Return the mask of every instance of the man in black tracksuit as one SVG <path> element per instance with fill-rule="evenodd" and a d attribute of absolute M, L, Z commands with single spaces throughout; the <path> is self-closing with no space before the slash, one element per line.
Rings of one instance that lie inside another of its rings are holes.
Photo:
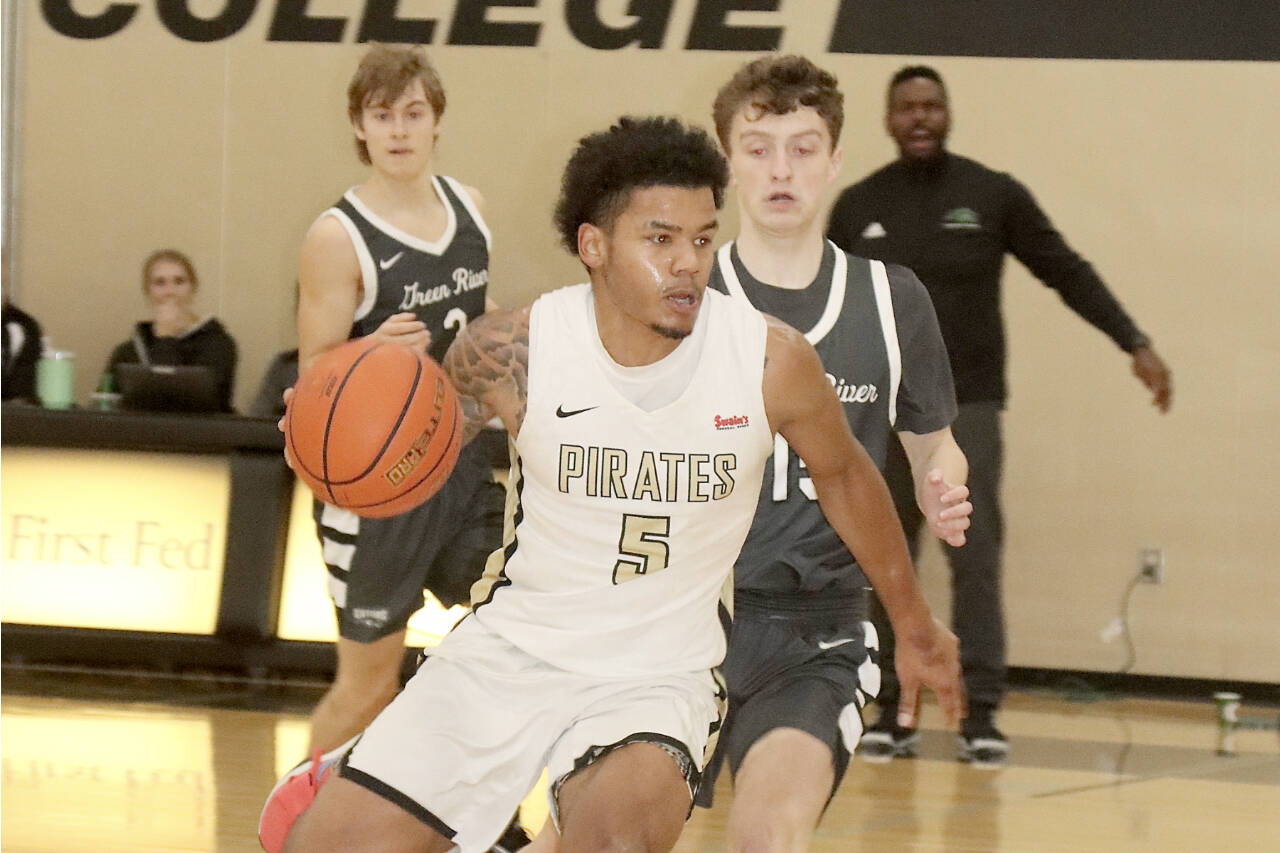
<path fill-rule="evenodd" d="M 1132 356 L 1132 370 L 1153 394 L 1156 407 L 1167 412 L 1172 393 L 1170 372 L 1151 344 L 1089 264 L 1068 246 L 1027 190 L 1017 179 L 945 150 L 950 115 L 942 77 L 929 67 L 913 66 L 898 71 L 889 85 L 886 124 L 901 157 L 843 191 L 832 210 L 827 236 L 849 253 L 908 266 L 921 279 L 933 300 L 953 372 L 959 413 L 951 428 L 969 463 L 973 516 L 967 544 L 947 550 L 953 579 L 953 628 L 959 637 L 970 711 L 962 731 L 960 758 L 982 766 L 1001 766 L 1009 748 L 993 720 L 1006 686 L 1004 625 L 1000 591 L 1002 527 L 999 499 L 1002 452 L 1000 414 L 1007 396 L 1005 373 L 1006 345 L 1000 306 L 1000 278 L 1006 253 L 1011 253 L 1073 309 Z M 862 738 L 861 750 L 867 757 L 883 759 L 909 753 L 913 732 L 897 729 L 893 721 L 898 694 L 891 663 L 892 643 L 883 614 L 874 614 L 887 658 L 880 665 L 886 679 L 878 703 L 889 710 Z M 908 467 L 900 450 L 892 444 L 885 472 L 911 543 L 915 546 L 920 523 Z"/>

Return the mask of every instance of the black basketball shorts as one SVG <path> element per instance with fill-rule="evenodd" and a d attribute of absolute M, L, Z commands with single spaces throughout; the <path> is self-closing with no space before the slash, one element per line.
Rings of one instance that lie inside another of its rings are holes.
<path fill-rule="evenodd" d="M 424 605 L 423 589 L 429 590 L 445 607 L 468 602 L 470 587 L 480 577 L 489 554 L 501 546 L 506 489 L 494 480 L 486 459 L 473 445 L 462 449 L 456 469 L 439 492 L 421 506 L 389 519 L 367 519 L 316 501 L 314 515 L 329 577 L 329 590 L 338 614 L 340 637 L 367 644 L 404 628 L 410 616 Z"/>
<path fill-rule="evenodd" d="M 868 649 L 868 637 L 874 637 L 874 629 L 859 618 L 849 619 L 836 614 L 814 620 L 781 618 L 779 614 L 740 610 L 735 614 L 727 655 L 721 670 L 729 688 L 729 709 L 716 751 L 705 772 L 696 803 L 710 808 L 716 776 L 726 761 L 735 776 L 750 748 L 772 730 L 791 727 L 809 733 L 830 747 L 835 773 L 832 792 L 838 787 L 861 732 L 861 710 L 879 689 L 878 655 Z"/>

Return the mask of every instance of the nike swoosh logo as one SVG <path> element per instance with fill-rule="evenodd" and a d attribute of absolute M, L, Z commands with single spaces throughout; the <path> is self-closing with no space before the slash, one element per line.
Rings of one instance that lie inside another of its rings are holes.
<path fill-rule="evenodd" d="M 390 268 L 403 256 L 404 252 L 402 251 L 386 259 L 379 260 L 379 268 L 384 271 Z"/>
<path fill-rule="evenodd" d="M 560 418 L 566 418 L 598 408 L 598 406 L 594 406 L 581 409 L 565 411 L 562 406 L 558 406 L 555 415 Z"/>
<path fill-rule="evenodd" d="M 817 644 L 820 649 L 827 650 L 841 646 L 845 644 L 853 642 L 855 638 L 843 638 L 831 641 L 818 641 Z"/>

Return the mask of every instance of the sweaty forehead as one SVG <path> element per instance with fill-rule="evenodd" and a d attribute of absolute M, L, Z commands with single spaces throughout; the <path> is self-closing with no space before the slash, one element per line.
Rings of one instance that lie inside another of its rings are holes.
<path fill-rule="evenodd" d="M 716 221 L 716 208 L 711 187 L 690 187 L 667 185 L 652 185 L 634 189 L 621 216 L 643 227 L 651 227 L 651 223 L 662 223 L 663 227 L 681 230 L 698 231 L 714 226 Z"/>

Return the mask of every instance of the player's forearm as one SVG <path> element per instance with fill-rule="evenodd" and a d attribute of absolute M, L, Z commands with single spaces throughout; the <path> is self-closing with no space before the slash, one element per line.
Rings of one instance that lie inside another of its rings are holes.
<path fill-rule="evenodd" d="M 899 561 L 879 562 L 859 562 L 888 616 L 895 635 L 900 641 L 917 645 L 927 644 L 932 636 L 933 628 L 932 615 L 912 567 L 908 556 Z"/>
<path fill-rule="evenodd" d="M 442 365 L 458 393 L 464 416 L 464 439 L 470 442 L 495 415 L 514 438 L 523 420 L 527 389 L 528 340 L 528 310 L 521 312 L 494 311 L 475 319 L 455 339 L 444 356 Z"/>
<path fill-rule="evenodd" d="M 464 446 L 477 438 L 484 427 L 493 416 L 489 413 L 481 402 L 468 394 L 460 392 L 458 396 L 460 408 L 463 416 L 463 423 L 462 442 Z"/>
<path fill-rule="evenodd" d="M 351 330 L 351 318 L 355 309 L 347 310 L 346 304 L 330 304 L 321 299 L 309 300 L 304 297 L 299 306 L 298 319 L 299 370 L 303 371 L 319 356 L 348 340 Z"/>
<path fill-rule="evenodd" d="M 951 485 L 963 485 L 967 483 L 968 469 L 967 459 L 955 440 L 950 430 L 946 430 L 923 436 L 906 433 L 900 435 L 911 467 L 917 506 L 924 508 L 925 480 L 930 471 L 937 470 L 941 471 L 944 481 Z"/>
<path fill-rule="evenodd" d="M 872 468 L 869 475 L 851 470 L 840 474 L 812 477 L 819 503 L 829 522 L 857 560 L 885 608 L 897 636 L 903 637 L 928 636 L 932 629 L 932 617 L 913 570 L 903 531 L 887 488 L 876 470 Z"/>

